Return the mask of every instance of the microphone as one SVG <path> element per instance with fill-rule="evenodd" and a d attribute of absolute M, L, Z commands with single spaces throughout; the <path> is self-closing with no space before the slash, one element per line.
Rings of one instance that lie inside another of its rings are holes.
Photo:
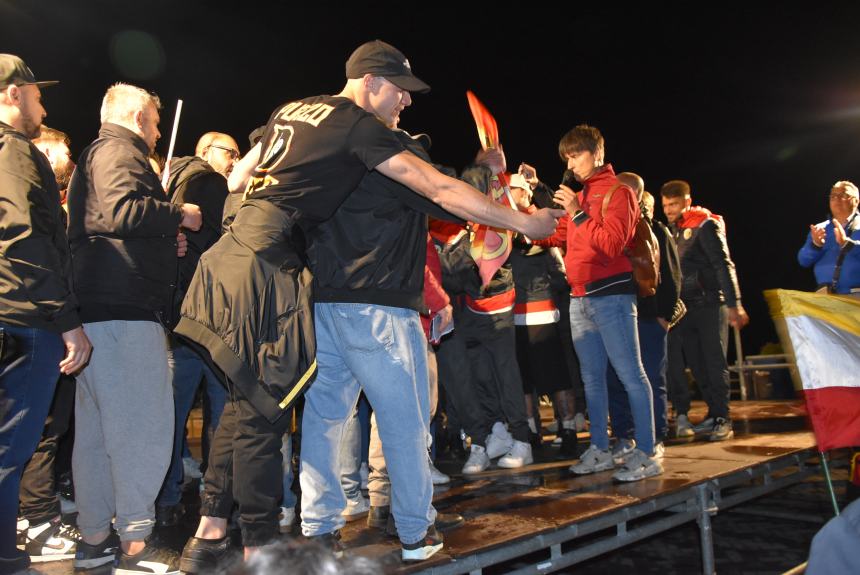
<path fill-rule="evenodd" d="M 566 186 L 574 190 L 577 183 L 574 174 L 570 169 L 566 169 L 563 174 L 562 180 L 560 185 Z"/>

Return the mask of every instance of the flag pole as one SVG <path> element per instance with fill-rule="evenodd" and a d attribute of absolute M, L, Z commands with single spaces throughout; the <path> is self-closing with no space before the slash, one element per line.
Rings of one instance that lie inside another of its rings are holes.
<path fill-rule="evenodd" d="M 826 455 L 824 452 L 820 451 L 819 453 L 829 493 L 834 510 L 835 516 L 839 517 L 840 513 L 832 481 Z"/>
<path fill-rule="evenodd" d="M 171 137 L 162 177 L 162 186 L 166 191 L 170 172 L 170 163 L 174 150 L 175 142 L 178 130 L 178 126 L 182 108 L 183 102 L 181 99 L 177 99 L 177 104 Z"/>

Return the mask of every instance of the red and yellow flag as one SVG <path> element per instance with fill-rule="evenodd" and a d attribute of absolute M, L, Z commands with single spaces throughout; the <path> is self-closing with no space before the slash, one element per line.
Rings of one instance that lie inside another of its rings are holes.
<path fill-rule="evenodd" d="M 511 251 L 512 231 L 479 224 L 474 227 L 474 235 L 471 245 L 470 253 L 477 264 L 483 285 L 487 285 L 497 271 L 507 259 Z M 487 109 L 477 98 L 473 92 L 467 90 L 467 99 L 476 125 L 481 146 L 484 150 L 499 148 L 499 140 L 497 123 Z M 492 200 L 515 210 L 506 175 L 502 173 L 492 175 L 487 193 Z"/>

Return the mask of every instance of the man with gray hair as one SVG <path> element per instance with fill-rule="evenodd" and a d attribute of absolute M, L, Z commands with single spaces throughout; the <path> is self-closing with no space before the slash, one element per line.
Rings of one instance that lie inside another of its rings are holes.
<path fill-rule="evenodd" d="M 197 231 L 203 221 L 198 205 L 170 203 L 147 159 L 160 135 L 158 128 L 160 102 L 156 96 L 134 86 L 120 83 L 109 88 L 102 103 L 100 136 L 81 154 L 68 194 L 70 240 L 82 319 L 95 348 L 91 361 L 78 380 L 73 471 L 76 481 L 78 524 L 82 537 L 75 560 L 75 568 L 92 568 L 112 561 L 117 536 L 110 534 L 113 517 L 122 549 L 116 553 L 115 569 L 124 573 L 178 573 L 176 553 L 146 544 L 154 525 L 155 499 L 170 462 L 174 423 L 173 402 L 167 358 L 166 325 L 179 257 L 185 254 L 186 240 L 179 227 Z"/>

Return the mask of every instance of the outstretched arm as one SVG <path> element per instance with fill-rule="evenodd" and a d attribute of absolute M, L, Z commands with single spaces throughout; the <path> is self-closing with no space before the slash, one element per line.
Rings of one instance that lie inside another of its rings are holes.
<path fill-rule="evenodd" d="M 492 201 L 479 191 L 459 180 L 446 176 L 416 156 L 408 152 L 401 152 L 375 167 L 378 171 L 430 199 L 451 213 L 465 219 L 486 225 L 514 230 L 536 239 L 546 237 L 553 233 L 557 223 L 557 218 L 565 214 L 562 210 L 542 209 L 532 215 L 513 210 L 509 207 Z"/>

